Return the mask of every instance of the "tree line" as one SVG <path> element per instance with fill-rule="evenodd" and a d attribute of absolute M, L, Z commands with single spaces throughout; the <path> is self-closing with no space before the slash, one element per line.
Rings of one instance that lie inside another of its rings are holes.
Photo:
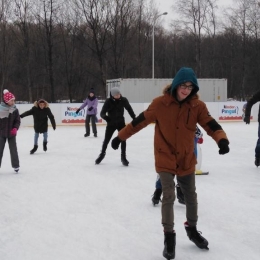
<path fill-rule="evenodd" d="M 167 12 L 178 14 L 179 19 L 172 19 L 170 28 L 162 28 L 160 21 L 160 14 L 153 0 L 25 0 L 1 0 L 0 7 L 0 76 L 1 92 L 5 87 L 16 94 L 16 100 L 32 102 L 42 96 L 50 102 L 58 102 L 65 99 L 71 102 L 81 102 L 86 96 L 90 88 L 94 88 L 97 96 L 106 97 L 106 80 L 120 78 L 152 78 L 152 44 L 154 27 L 154 72 L 155 78 L 172 78 L 181 66 L 192 67 L 199 78 L 228 78 L 228 97 L 243 100 L 250 96 L 257 90 L 260 83 L 260 41 L 259 37 L 260 21 L 260 7 L 257 0 L 240 0 L 234 1 L 234 5 L 220 15 L 217 0 L 173 0 L 172 10 Z"/>

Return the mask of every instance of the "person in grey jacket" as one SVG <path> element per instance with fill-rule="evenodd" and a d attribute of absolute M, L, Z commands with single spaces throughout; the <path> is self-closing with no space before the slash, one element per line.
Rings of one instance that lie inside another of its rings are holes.
<path fill-rule="evenodd" d="M 85 122 L 86 134 L 85 132 L 84 137 L 88 137 L 90 134 L 90 122 L 91 120 L 92 130 L 95 138 L 96 137 L 97 137 L 96 118 L 98 102 L 98 100 L 96 96 L 93 88 L 91 88 L 88 96 L 84 102 L 76 112 L 77 115 L 83 108 L 87 106 L 87 110 Z"/>
<path fill-rule="evenodd" d="M 0 109 L 0 166 L 1 168 L 1 164 L 5 145 L 6 141 L 8 141 L 11 159 L 11 164 L 15 172 L 18 173 L 20 167 L 18 153 L 17 149 L 16 138 L 17 132 L 20 126 L 20 119 L 19 112 L 15 105 L 15 97 L 12 93 L 5 89 L 3 92 L 3 101 L 5 102 L 1 102 Z"/>
<path fill-rule="evenodd" d="M 244 120 L 244 121 L 246 124 L 250 124 L 250 121 L 251 109 L 254 104 L 260 101 L 260 91 L 257 91 L 248 101 L 246 105 Z M 259 104 L 258 119 L 258 138 L 256 143 L 255 152 L 255 165 L 258 167 L 260 164 L 260 106 Z"/>

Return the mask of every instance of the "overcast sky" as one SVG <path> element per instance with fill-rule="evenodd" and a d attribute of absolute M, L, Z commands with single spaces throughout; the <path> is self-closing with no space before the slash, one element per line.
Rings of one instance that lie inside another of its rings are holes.
<path fill-rule="evenodd" d="M 161 19 L 162 25 L 168 28 L 170 21 L 174 19 L 174 15 L 175 16 L 178 14 L 170 9 L 174 2 L 174 0 L 154 0 L 156 5 L 160 8 L 159 9 L 162 13 L 164 12 L 168 12 L 168 15 L 162 17 Z M 218 0 L 217 3 L 219 11 L 224 7 L 227 7 L 231 5 L 233 0 Z"/>

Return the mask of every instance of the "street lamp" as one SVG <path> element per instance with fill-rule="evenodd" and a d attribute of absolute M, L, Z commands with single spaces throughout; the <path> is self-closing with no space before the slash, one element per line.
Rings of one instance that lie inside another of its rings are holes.
<path fill-rule="evenodd" d="M 163 15 L 167 15 L 169 13 L 165 12 L 156 16 L 155 17 L 153 21 L 153 25 L 152 38 L 152 77 L 154 80 L 154 31 L 155 23 L 158 18 Z"/>

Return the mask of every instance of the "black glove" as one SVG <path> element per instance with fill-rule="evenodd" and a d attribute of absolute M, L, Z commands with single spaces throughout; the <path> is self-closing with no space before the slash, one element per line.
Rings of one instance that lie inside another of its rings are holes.
<path fill-rule="evenodd" d="M 88 108 L 88 112 L 89 111 L 93 110 L 93 107 L 89 107 L 91 108 Z"/>
<path fill-rule="evenodd" d="M 56 128 L 56 126 L 53 126 L 53 130 L 57 129 Z"/>
<path fill-rule="evenodd" d="M 80 110 L 81 109 L 77 109 L 76 112 L 76 114 L 78 114 Z"/>
<path fill-rule="evenodd" d="M 110 117 L 106 116 L 105 116 L 104 120 L 105 118 L 106 122 L 110 122 L 111 121 Z"/>
<path fill-rule="evenodd" d="M 250 116 L 246 115 L 245 114 L 244 121 L 246 124 L 250 124 Z"/>
<path fill-rule="evenodd" d="M 123 142 L 118 138 L 120 137 L 116 137 L 112 140 L 111 145 L 114 150 L 117 150 L 118 149 L 121 142 Z"/>
<path fill-rule="evenodd" d="M 230 150 L 228 144 L 229 146 L 229 141 L 226 139 L 221 139 L 218 143 L 219 150 L 219 154 L 223 155 L 224 154 L 228 153 L 229 151 Z"/>
<path fill-rule="evenodd" d="M 20 118 L 23 118 L 25 116 L 21 115 L 20 114 Z"/>

